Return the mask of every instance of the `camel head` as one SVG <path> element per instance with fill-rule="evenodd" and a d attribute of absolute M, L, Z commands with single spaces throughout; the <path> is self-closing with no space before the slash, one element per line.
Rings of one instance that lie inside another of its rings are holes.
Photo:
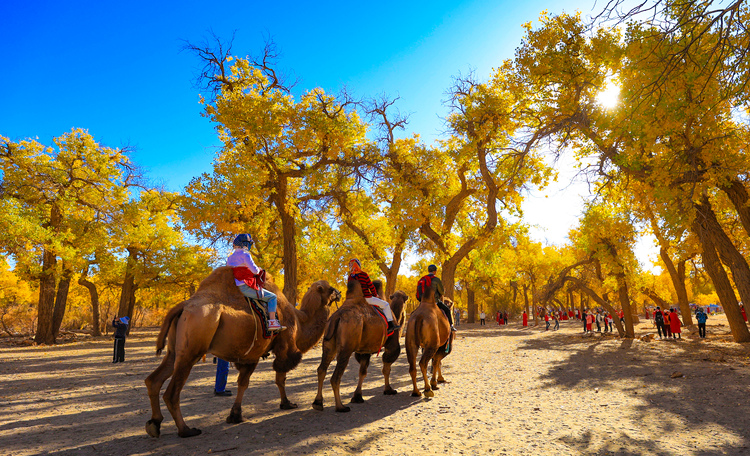
<path fill-rule="evenodd" d="M 389 297 L 390 301 L 390 306 L 393 313 L 395 321 L 400 321 L 402 317 L 404 311 L 405 305 L 409 298 L 403 291 L 398 290 L 393 294 Z"/>
<path fill-rule="evenodd" d="M 313 283 L 303 297 L 300 307 L 302 309 L 318 308 L 327 307 L 341 298 L 341 292 L 329 285 L 327 281 L 322 280 Z"/>

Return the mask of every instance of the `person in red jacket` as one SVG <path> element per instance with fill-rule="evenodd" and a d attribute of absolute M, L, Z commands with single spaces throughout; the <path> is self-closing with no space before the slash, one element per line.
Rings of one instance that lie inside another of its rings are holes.
<path fill-rule="evenodd" d="M 668 310 L 664 312 L 664 329 L 667 338 L 671 337 L 671 322 L 670 324 L 671 312 Z"/>
<path fill-rule="evenodd" d="M 744 307 L 744 304 L 740 304 L 740 307 L 743 318 L 746 323 L 747 321 L 747 316 L 746 311 Z"/>
<path fill-rule="evenodd" d="M 527 327 L 528 325 L 528 316 L 525 310 L 522 315 L 522 325 L 523 327 Z"/>
<path fill-rule="evenodd" d="M 378 297 L 377 291 L 368 274 L 361 269 L 361 264 L 359 260 L 355 258 L 349 261 L 350 274 L 347 281 L 356 281 L 360 283 L 363 293 L 365 299 L 368 304 L 379 307 L 385 316 L 388 323 L 388 331 L 395 331 L 401 327 L 395 324 L 393 314 L 388 303 Z"/>
<path fill-rule="evenodd" d="M 681 325 L 682 325 L 676 310 L 673 309 L 670 315 L 670 329 L 673 338 L 681 338 Z"/>

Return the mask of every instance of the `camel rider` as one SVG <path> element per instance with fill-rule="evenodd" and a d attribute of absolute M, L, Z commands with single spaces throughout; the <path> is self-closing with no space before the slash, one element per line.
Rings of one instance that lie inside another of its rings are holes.
<path fill-rule="evenodd" d="M 265 277 L 264 271 L 259 268 L 254 262 L 249 250 L 254 242 L 249 234 L 241 234 L 237 236 L 233 242 L 234 252 L 227 258 L 227 265 L 234 268 L 245 267 L 252 273 L 257 280 L 257 276 Z M 260 286 L 256 285 L 257 289 L 249 286 L 245 280 L 239 280 L 235 274 L 235 283 L 244 296 L 264 302 L 266 304 L 269 316 L 268 325 L 268 330 L 273 331 L 277 331 L 283 329 L 276 317 L 277 303 L 277 296 L 273 293 L 263 288 L 261 282 Z"/>
<path fill-rule="evenodd" d="M 443 303 L 442 297 L 444 294 L 444 287 L 441 280 L 435 276 L 437 269 L 436 265 L 428 265 L 428 274 L 420 279 L 417 286 L 417 293 L 416 297 L 418 302 L 421 302 L 423 294 L 428 291 L 432 283 L 436 283 L 435 290 L 435 299 L 438 306 L 446 316 L 450 325 L 451 331 L 456 331 L 456 329 L 453 325 L 452 313 L 448 306 Z"/>
<path fill-rule="evenodd" d="M 395 331 L 401 327 L 396 325 L 393 318 L 393 314 L 389 305 L 387 302 L 379 298 L 375 287 L 370 279 L 368 274 L 361 269 L 361 264 L 359 260 L 355 258 L 349 262 L 350 274 L 347 281 L 357 280 L 360 283 L 366 302 L 371 305 L 379 307 L 385 316 L 388 322 L 387 332 Z"/>

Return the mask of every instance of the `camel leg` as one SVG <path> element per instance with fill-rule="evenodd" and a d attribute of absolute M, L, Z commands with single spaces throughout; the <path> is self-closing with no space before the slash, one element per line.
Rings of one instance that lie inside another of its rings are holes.
<path fill-rule="evenodd" d="M 238 382 L 238 391 L 236 397 L 229 415 L 226 419 L 226 423 L 234 424 L 243 422 L 241 405 L 245 392 L 249 385 L 249 379 L 257 365 L 257 361 L 256 363 L 242 364 L 235 363 L 235 366 L 239 369 Z"/>
<path fill-rule="evenodd" d="M 331 377 L 331 385 L 334 393 L 336 408 L 336 412 L 349 412 L 350 410 L 349 406 L 344 406 L 341 400 L 340 393 L 340 387 L 341 379 L 345 371 L 353 351 L 354 350 L 348 349 L 346 350 L 339 350 L 336 367 Z"/>
<path fill-rule="evenodd" d="M 297 403 L 291 403 L 288 398 L 285 391 L 285 384 L 287 372 L 276 372 L 276 384 L 279 390 L 281 402 L 280 403 L 280 409 L 285 410 L 293 409 L 298 407 Z"/>
<path fill-rule="evenodd" d="M 315 410 L 324 411 L 323 402 L 323 393 L 322 395 L 324 381 L 328 367 L 336 355 L 336 350 L 324 342 L 323 347 L 321 361 L 317 370 L 318 388 L 316 397 L 312 405 Z"/>
<path fill-rule="evenodd" d="M 420 397 L 422 394 L 419 389 L 417 385 L 416 366 L 416 359 L 418 347 L 410 345 L 407 339 L 406 349 L 407 355 L 407 359 L 409 366 L 409 373 L 411 377 L 413 385 L 412 397 Z"/>
<path fill-rule="evenodd" d="M 355 359 L 359 362 L 360 366 L 358 384 L 351 401 L 353 403 L 363 403 L 365 402 L 362 396 L 362 388 L 364 380 L 367 374 L 367 370 L 370 362 L 371 354 L 359 354 L 355 353 Z"/>
<path fill-rule="evenodd" d="M 147 433 L 152 437 L 160 437 L 160 427 L 164 417 L 163 416 L 160 407 L 160 391 L 163 384 L 172 374 L 174 369 L 174 363 L 175 357 L 173 352 L 168 351 L 155 371 L 146 378 L 145 381 L 152 410 L 152 417 L 146 424 L 145 428 Z"/>
<path fill-rule="evenodd" d="M 436 349 L 431 347 L 424 347 L 423 350 L 423 354 L 420 360 L 419 364 L 422 374 L 424 382 L 424 393 L 425 397 L 434 397 L 429 380 L 427 366 L 429 362 L 433 357 L 435 353 Z"/>
<path fill-rule="evenodd" d="M 392 388 L 389 382 L 391 367 L 398 357 L 400 353 L 400 344 L 397 338 L 392 337 L 387 341 L 382 358 L 383 366 L 382 371 L 384 378 L 384 395 L 396 395 L 398 391 Z"/>
<path fill-rule="evenodd" d="M 442 375 L 442 360 L 447 355 L 438 353 L 436 357 L 437 365 L 436 363 L 437 368 L 436 373 L 437 371 L 437 378 L 436 380 L 438 384 L 441 383 L 450 383 L 444 379 Z"/>
<path fill-rule="evenodd" d="M 393 395 L 397 394 L 397 390 L 391 387 L 389 380 L 392 363 L 388 363 L 384 362 L 383 366 L 382 371 L 384 378 L 385 383 L 384 390 L 384 395 Z"/>
<path fill-rule="evenodd" d="M 430 383 L 432 389 L 435 390 L 439 390 L 438 384 L 436 378 L 437 380 L 437 375 L 440 369 L 440 360 L 437 355 L 432 359 L 432 377 Z"/>
<path fill-rule="evenodd" d="M 164 401 L 178 428 L 178 435 L 181 437 L 190 437 L 198 435 L 202 432 L 196 428 L 189 428 L 186 424 L 182 415 L 180 407 L 180 393 L 184 386 L 190 373 L 192 366 L 198 361 L 199 357 L 197 355 L 188 360 L 183 357 L 177 357 L 172 378 L 169 383 L 163 396 Z"/>

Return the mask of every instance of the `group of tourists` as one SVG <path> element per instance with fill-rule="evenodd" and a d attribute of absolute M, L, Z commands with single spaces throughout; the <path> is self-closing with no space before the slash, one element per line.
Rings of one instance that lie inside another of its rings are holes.
<path fill-rule="evenodd" d="M 611 313 L 605 310 L 599 308 L 592 311 L 586 308 L 581 315 L 581 319 L 583 323 L 583 333 L 593 333 L 593 328 L 596 324 L 596 332 L 601 333 L 613 333 L 614 331 L 613 326 L 614 318 Z M 618 316 L 622 322 L 624 320 L 624 316 L 621 312 Z"/>
<path fill-rule="evenodd" d="M 662 309 L 657 306 L 653 316 L 655 325 L 657 329 L 660 339 L 668 338 L 672 337 L 674 339 L 681 338 L 681 331 L 682 323 L 679 318 L 678 312 L 674 308 L 662 311 Z"/>

